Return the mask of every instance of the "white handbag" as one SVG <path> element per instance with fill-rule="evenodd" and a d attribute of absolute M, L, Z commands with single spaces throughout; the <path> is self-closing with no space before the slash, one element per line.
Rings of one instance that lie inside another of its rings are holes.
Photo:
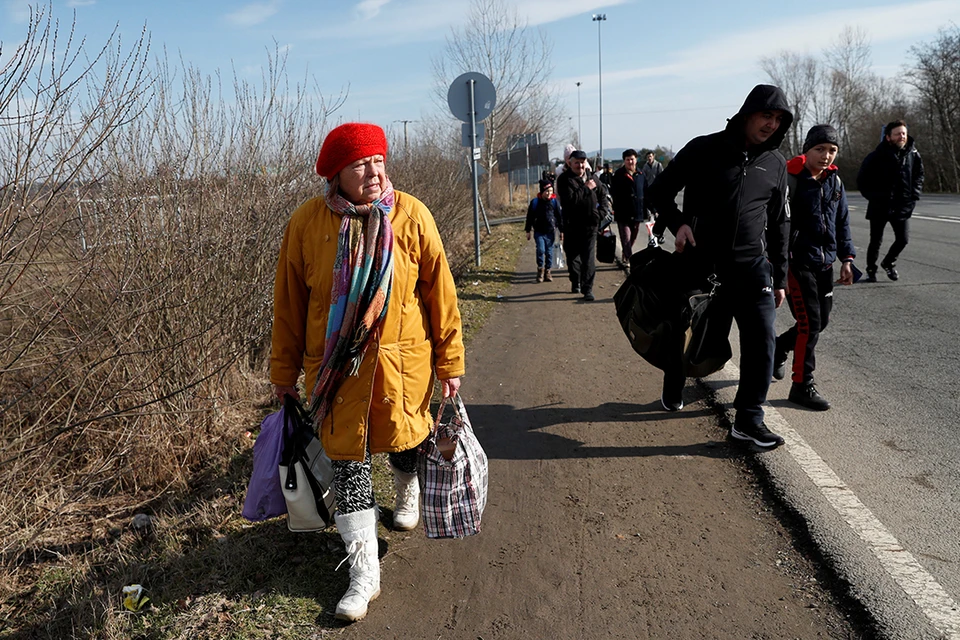
<path fill-rule="evenodd" d="M 279 469 L 281 486 L 287 509 L 287 527 L 292 532 L 309 532 L 325 529 L 333 523 L 333 515 L 336 508 L 333 468 L 330 458 L 326 455 L 320 442 L 309 425 L 309 421 L 298 402 L 287 396 L 285 415 L 291 424 L 284 430 L 284 444 Z"/>

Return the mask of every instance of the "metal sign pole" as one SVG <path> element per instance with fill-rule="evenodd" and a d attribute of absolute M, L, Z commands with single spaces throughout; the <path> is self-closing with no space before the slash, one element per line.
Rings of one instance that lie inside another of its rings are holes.
<path fill-rule="evenodd" d="M 526 168 L 525 179 L 527 187 L 527 198 L 528 202 L 531 198 L 530 189 L 530 163 L 529 150 L 530 152 L 529 143 L 529 135 L 525 140 L 525 147 L 524 145 L 526 164 Z"/>
<path fill-rule="evenodd" d="M 513 195 L 512 176 L 510 156 L 510 149 L 508 144 L 507 151 L 507 166 L 508 186 L 508 190 L 509 204 L 513 206 Z"/>
<path fill-rule="evenodd" d="M 477 138 L 476 140 L 477 127 L 475 101 L 475 80 L 470 78 L 469 83 L 471 138 L 472 178 L 475 242 L 475 263 L 477 267 L 481 267 L 480 236 L 479 201 L 478 180 L 478 167 L 477 163 L 478 157 Z"/>

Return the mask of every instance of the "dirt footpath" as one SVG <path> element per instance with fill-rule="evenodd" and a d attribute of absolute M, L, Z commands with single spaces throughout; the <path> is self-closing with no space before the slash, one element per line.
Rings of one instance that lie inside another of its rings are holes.
<path fill-rule="evenodd" d="M 461 390 L 473 425 L 490 459 L 489 499 L 480 536 L 454 541 L 427 541 L 420 529 L 409 534 L 388 533 L 383 553 L 382 592 L 366 619 L 343 630 L 346 638 L 460 639 L 529 638 L 573 639 L 594 638 L 719 638 L 725 639 L 860 638 L 817 581 L 817 570 L 796 548 L 791 534 L 776 519 L 751 474 L 746 451 L 730 442 L 699 388 L 688 381 L 683 412 L 669 415 L 659 407 L 660 374 L 632 352 L 616 321 L 612 297 L 624 274 L 607 264 L 598 269 L 595 302 L 587 303 L 571 293 L 564 273 L 550 283 L 536 284 L 532 241 L 523 250 L 513 284 L 468 350 L 467 371 Z"/>

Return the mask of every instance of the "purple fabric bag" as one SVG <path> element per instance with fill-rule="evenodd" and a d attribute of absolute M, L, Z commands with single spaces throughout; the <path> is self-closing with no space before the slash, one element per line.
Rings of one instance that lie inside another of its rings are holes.
<path fill-rule="evenodd" d="M 285 422 L 283 409 L 269 415 L 262 421 L 260 433 L 255 442 L 253 452 L 253 469 L 242 513 L 243 517 L 251 521 L 261 521 L 282 515 L 288 512 L 282 489 L 279 470 L 283 445 L 283 435 Z"/>

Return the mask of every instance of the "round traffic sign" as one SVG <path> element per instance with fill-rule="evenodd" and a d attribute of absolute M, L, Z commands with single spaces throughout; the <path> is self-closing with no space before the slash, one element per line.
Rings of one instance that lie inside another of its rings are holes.
<path fill-rule="evenodd" d="M 473 81 L 474 108 L 476 121 L 481 121 L 487 117 L 496 106 L 496 92 L 492 81 L 481 73 L 475 72 L 467 72 L 456 78 L 448 89 L 448 104 L 453 115 L 461 121 L 470 122 L 471 117 L 470 88 L 471 81 Z"/>

